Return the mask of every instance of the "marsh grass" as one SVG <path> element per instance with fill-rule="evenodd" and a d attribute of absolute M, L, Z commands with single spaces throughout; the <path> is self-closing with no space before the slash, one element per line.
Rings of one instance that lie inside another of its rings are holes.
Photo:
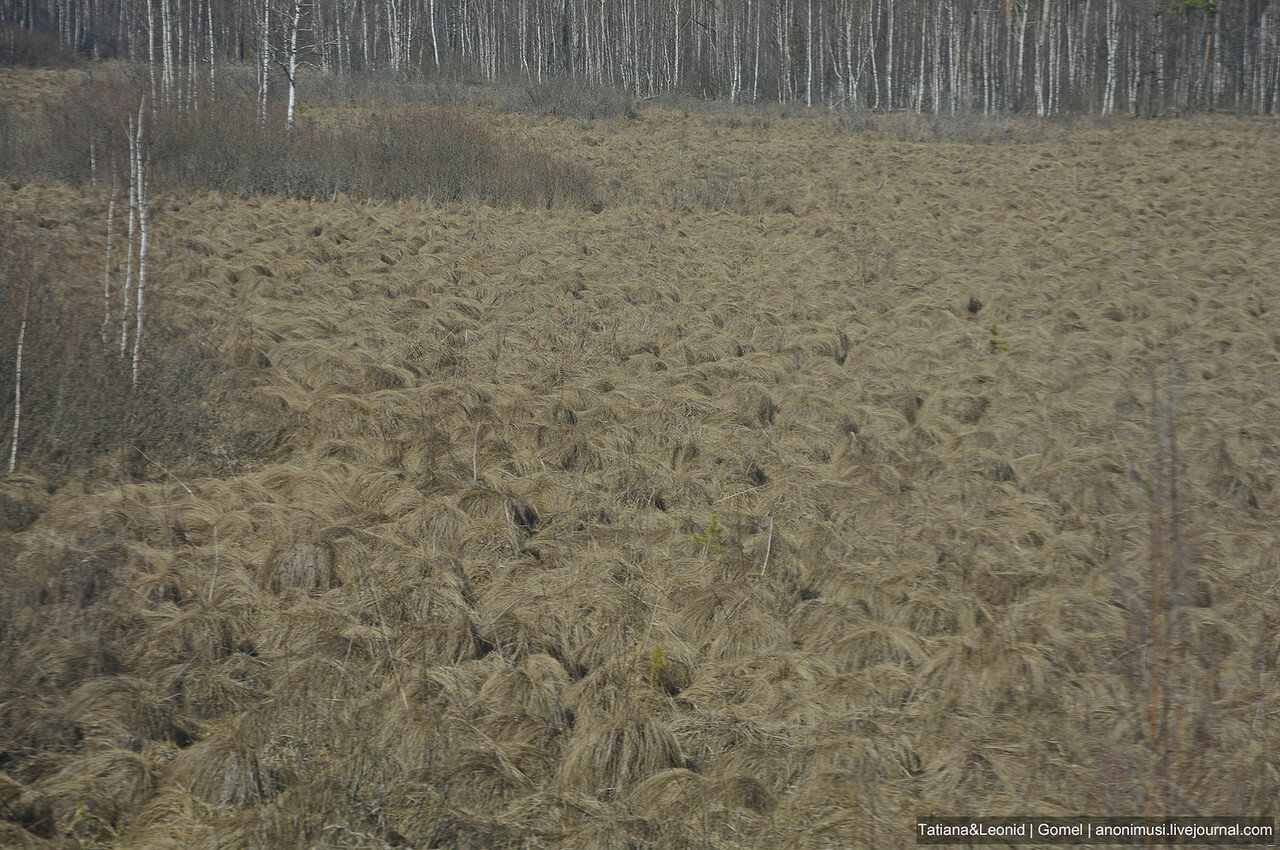
<path fill-rule="evenodd" d="M 635 120 L 589 122 L 492 113 L 493 127 L 520 133 L 625 189 L 599 213 L 412 199 L 371 203 L 195 193 L 169 196 L 155 264 L 175 322 L 199 328 L 248 388 L 227 417 L 271 425 L 273 451 L 194 473 L 88 480 L 34 497 L 35 475 L 4 482 L 11 530 L 0 537 L 3 790 L 9 827 L 28 836 L 131 846 L 909 847 L 917 813 L 1276 813 L 1277 673 L 1276 415 L 1275 216 L 1255 191 L 1280 161 L 1275 137 L 1251 123 L 1222 120 L 1057 128 L 1019 144 L 913 141 L 841 131 L 827 116 L 707 116 L 644 108 Z M 60 221 L 101 216 L 101 196 L 51 183 L 0 187 L 14 219 Z M 787 199 L 777 207 L 671 201 L 671 183 L 717 171 L 759 174 L 759 191 Z"/>

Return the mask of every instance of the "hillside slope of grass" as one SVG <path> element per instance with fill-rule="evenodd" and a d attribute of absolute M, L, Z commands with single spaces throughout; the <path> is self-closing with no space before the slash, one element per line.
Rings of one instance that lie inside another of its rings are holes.
<path fill-rule="evenodd" d="M 173 194 L 156 203 L 156 286 L 171 321 L 202 330 L 246 389 L 217 463 L 81 479 L 48 494 L 31 475 L 5 478 L 0 667 L 0 842 L 16 846 L 239 847 L 909 847 L 920 814 L 1275 814 L 1280 713 L 1277 510 L 1280 206 L 1280 143 L 1271 124 L 1212 120 L 1027 130 L 1000 144 L 911 141 L 899 126 L 852 134 L 825 117 L 641 113 L 597 123 L 503 115 L 490 120 L 594 171 L 604 209 L 498 209 L 474 203 L 313 201 Z M 0 188 L 0 211 L 12 219 L 102 218 L 101 193 L 15 179 Z"/>

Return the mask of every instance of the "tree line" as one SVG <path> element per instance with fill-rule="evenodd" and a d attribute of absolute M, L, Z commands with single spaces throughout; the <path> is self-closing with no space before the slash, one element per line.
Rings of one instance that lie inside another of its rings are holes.
<path fill-rule="evenodd" d="M 834 108 L 1054 115 L 1073 112 L 1160 114 L 1194 109 L 1276 113 L 1280 91 L 1280 0 L 2 0 L 9 40 L 31 31 L 53 33 L 67 46 L 90 56 L 131 58 L 151 65 L 156 93 L 177 99 L 217 90 L 219 64 L 232 60 L 257 65 L 263 109 L 272 90 L 279 90 L 292 117 L 298 71 L 308 64 L 329 75 L 385 70 L 407 74 L 466 76 L 486 80 L 568 78 L 584 85 L 612 86 L 643 98 L 671 92 L 736 101 L 773 101 Z"/>

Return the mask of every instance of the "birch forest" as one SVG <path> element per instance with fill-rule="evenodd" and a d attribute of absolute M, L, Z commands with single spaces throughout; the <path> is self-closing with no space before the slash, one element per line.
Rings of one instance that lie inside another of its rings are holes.
<path fill-rule="evenodd" d="M 218 88 L 218 68 L 229 61 L 257 64 L 262 102 L 274 91 L 294 110 L 297 74 L 307 67 L 328 75 L 378 70 L 477 81 L 571 79 L 648 98 L 670 93 L 740 102 L 770 101 L 815 107 L 953 113 L 1058 115 L 1069 113 L 1167 115 L 1191 110 L 1275 113 L 1280 97 L 1280 4 L 1273 0 L 686 0 L 72 0 L 5 0 L 2 8 L 11 40 L 17 30 L 43 30 L 86 56 L 127 58 L 150 63 L 154 87 L 177 99 Z"/>

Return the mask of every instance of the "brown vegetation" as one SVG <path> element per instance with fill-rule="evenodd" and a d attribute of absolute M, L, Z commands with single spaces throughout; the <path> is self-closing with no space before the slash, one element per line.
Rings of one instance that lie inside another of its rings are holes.
<path fill-rule="evenodd" d="M 47 477 L 55 487 L 80 474 L 113 477 L 105 467 L 94 464 L 109 455 L 128 470 L 161 473 L 163 467 L 212 450 L 207 438 L 219 427 L 218 406 L 227 403 L 232 387 L 221 357 L 204 335 L 163 319 L 150 329 L 147 343 L 158 355 L 148 359 L 136 385 L 131 381 L 129 362 L 118 355 L 118 320 L 109 327 L 103 322 L 102 257 L 103 236 L 89 231 L 101 225 L 99 200 L 62 187 L 35 206 L 7 206 L 0 214 L 4 234 L 0 239 L 0 334 L 6 356 L 0 372 L 0 393 L 6 401 L 5 461 L 7 466 L 12 433 L 16 342 L 25 318 L 19 457 L 26 468 Z"/>
<path fill-rule="evenodd" d="M 0 841 L 34 846 L 223 847 L 908 847 L 917 814 L 1276 814 L 1280 684 L 1277 675 L 1277 457 L 1276 196 L 1280 147 L 1272 124 L 1217 120 L 1032 128 L 1003 145 L 900 140 L 891 126 L 853 135 L 827 119 L 755 112 L 700 118 L 648 109 L 599 123 L 494 114 L 490 121 L 594 170 L 605 207 L 599 212 L 418 200 L 358 203 L 170 192 L 156 203 L 155 289 L 170 323 L 203 331 L 245 390 L 207 452 L 181 468 L 124 470 L 35 494 L 30 476 L 4 480 L 0 628 Z M 0 189 L 5 216 L 104 226 L 102 192 L 14 180 Z"/>
<path fill-rule="evenodd" d="M 152 185 L 157 190 L 213 190 L 232 195 L 275 194 L 306 199 L 336 199 L 337 195 L 392 200 L 412 197 L 478 201 L 498 206 L 586 204 L 593 202 L 590 173 L 567 165 L 538 149 L 493 135 L 484 122 L 445 107 L 380 103 L 372 109 L 343 112 L 339 119 L 322 122 L 304 118 L 289 126 L 273 107 L 269 119 L 260 122 L 254 101 L 226 92 L 211 103 L 150 107 L 146 138 Z M 147 95 L 146 84 L 130 72 L 118 72 L 82 77 L 41 109 L 19 101 L 0 109 L 0 170 L 82 183 L 108 184 L 112 167 L 123 180 L 126 123 Z"/>

